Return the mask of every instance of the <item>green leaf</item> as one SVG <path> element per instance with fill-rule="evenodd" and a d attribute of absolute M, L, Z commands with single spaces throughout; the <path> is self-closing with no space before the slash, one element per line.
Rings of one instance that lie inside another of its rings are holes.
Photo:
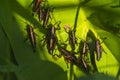
<path fill-rule="evenodd" d="M 75 80 L 118 80 L 118 79 L 108 75 L 101 73 L 95 73 L 95 74 L 84 77 L 82 77 L 78 79 Z"/>
<path fill-rule="evenodd" d="M 19 80 L 37 80 L 41 79 L 48 80 L 67 80 L 67 72 L 66 65 L 64 59 L 62 58 L 57 61 L 54 61 L 48 53 L 46 48 L 41 47 L 42 43 L 40 39 L 42 39 L 42 37 L 45 33 L 45 29 L 41 26 L 43 25 L 37 21 L 36 16 L 34 19 L 32 15 L 32 6 L 28 6 L 31 4 L 32 0 L 29 1 L 25 0 L 3 0 L 1 1 L 0 2 L 0 52 L 0 65 L 7 64 L 14 66 L 13 65 L 17 67 L 17 70 L 13 71 L 16 75 Z M 104 50 L 103 55 L 100 61 L 98 63 L 95 59 L 97 65 L 98 71 L 106 73 L 106 72 L 110 75 L 116 76 L 118 68 L 119 68 L 120 56 L 120 49 L 119 51 L 120 45 L 119 46 L 120 40 L 120 19 L 119 21 L 120 15 L 119 4 L 117 1 L 113 0 L 70 0 L 72 1 L 66 0 L 48 0 L 51 6 L 55 7 L 52 17 L 54 16 L 57 22 L 58 21 L 62 21 L 61 26 L 61 30 L 56 32 L 59 40 L 65 41 L 68 36 L 64 30 L 63 27 L 66 25 L 70 25 L 73 29 L 75 26 L 76 30 L 76 36 L 77 38 L 81 38 L 86 41 L 87 34 L 89 30 L 91 30 L 96 38 L 100 39 L 101 43 L 103 41 L 101 44 Z M 29 40 L 25 42 L 24 40 L 28 37 L 26 31 L 24 30 L 27 23 L 34 25 L 35 30 L 34 28 L 35 33 L 40 37 L 37 37 L 37 44 L 36 53 L 33 52 L 31 45 L 29 41 Z M 79 78 L 81 77 L 79 76 L 86 75 L 80 71 L 83 71 L 75 68 L 75 75 L 77 78 L 75 77 L 75 80 L 79 80 L 80 79 L 84 80 L 88 80 L 88 77 L 92 79 L 102 80 L 109 79 L 115 79 L 115 78 L 101 74 L 93 74 L 92 76 L 84 77 Z M 14 57 L 18 64 L 17 66 L 11 59 L 11 53 L 13 53 Z M 0 74 L 0 79 L 2 80 L 4 75 Z M 8 75 L 12 73 L 8 73 L 7 75 L 8 79 L 11 75 Z M 108 38 L 104 41 L 103 39 L 104 37 Z M 11 66 L 7 68 L 11 69 Z M 80 9 L 78 8 L 76 7 L 80 7 Z M 79 39 L 78 42 L 80 41 Z M 7 72 L 2 72 L 5 73 Z"/>
<path fill-rule="evenodd" d="M 19 65 L 17 66 L 27 66 L 27 68 L 21 68 L 20 71 L 16 72 L 17 77 L 24 80 L 36 80 L 40 79 L 51 80 L 67 80 L 67 76 L 66 72 L 63 71 L 60 67 L 53 63 L 48 61 L 42 61 L 40 58 L 39 60 L 39 55 L 36 51 L 36 53 L 33 53 L 33 51 L 31 45 L 26 42 L 24 42 L 25 38 L 27 38 L 27 36 L 24 37 L 24 35 L 26 31 L 24 29 L 27 27 L 19 25 L 16 20 L 16 13 L 21 16 L 25 18 L 27 20 L 34 24 L 41 25 L 31 16 L 30 15 L 29 11 L 23 7 L 16 1 L 12 0 L 13 1 L 5 0 L 1 2 L 0 11 L 1 9 L 0 22 L 4 31 L 3 35 L 6 34 L 7 39 L 3 38 L 1 39 L 3 43 L 7 44 L 6 47 L 8 44 L 7 42 L 11 43 L 9 45 L 12 47 L 14 54 L 16 60 Z M 5 50 L 7 49 L 3 49 L 2 44 L 0 45 L 1 49 Z M 43 54 L 46 52 L 40 51 L 41 54 Z M 1 50 L 0 53 L 4 53 L 5 52 Z M 1 4 L 5 4 L 7 4 L 6 6 L 4 5 Z M 3 7 L 6 7 L 4 9 L 3 11 Z M 8 41 L 4 41 L 4 40 L 8 40 Z M 40 27 L 39 30 L 41 30 Z M 7 16 L 4 16 L 5 15 Z"/>

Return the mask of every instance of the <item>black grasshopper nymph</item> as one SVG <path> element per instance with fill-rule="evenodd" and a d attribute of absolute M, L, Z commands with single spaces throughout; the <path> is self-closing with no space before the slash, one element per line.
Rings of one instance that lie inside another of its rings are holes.
<path fill-rule="evenodd" d="M 37 51 L 35 50 L 36 46 L 36 37 L 33 27 L 31 25 L 27 24 L 26 28 L 28 36 L 30 40 L 31 46 L 32 44 L 33 52 Z"/>
<path fill-rule="evenodd" d="M 43 26 L 46 27 L 48 23 L 50 16 L 50 8 L 48 7 L 44 9 L 44 13 L 43 20 Z"/>
<path fill-rule="evenodd" d="M 87 54 L 87 43 L 85 41 L 83 44 L 82 53 L 83 55 Z"/>
<path fill-rule="evenodd" d="M 70 30 L 70 27 L 68 26 L 64 26 L 65 31 L 68 33 L 69 37 L 69 43 L 73 51 L 75 50 L 75 44 L 77 43 L 75 35 L 75 30 Z M 69 29 L 69 31 L 66 30 Z"/>
<path fill-rule="evenodd" d="M 87 53 L 87 43 L 85 42 L 83 43 L 82 56 L 82 62 L 85 68 L 87 69 L 88 67 L 87 63 L 85 61 L 85 56 Z"/>
<path fill-rule="evenodd" d="M 87 42 L 85 41 L 81 41 L 79 45 L 79 50 L 81 58 L 80 59 L 82 63 L 82 64 L 86 70 L 87 68 L 88 70 L 88 66 L 85 60 L 85 57 L 88 51 L 87 46 Z"/>
<path fill-rule="evenodd" d="M 71 46 L 72 50 L 75 50 L 76 39 L 75 35 L 75 31 L 74 30 L 70 30 L 69 33 L 69 42 Z"/>
<path fill-rule="evenodd" d="M 79 64 L 74 52 L 71 52 L 62 47 L 58 47 L 59 52 L 60 50 L 61 55 L 63 55 L 63 56 L 67 62 L 74 64 L 78 66 L 79 66 Z"/>
<path fill-rule="evenodd" d="M 53 55 L 53 52 L 55 48 L 56 44 L 58 40 L 56 34 L 56 29 L 54 25 L 53 24 L 49 24 L 51 25 L 48 25 L 48 27 L 46 35 L 46 40 L 48 52 L 52 55 Z"/>
<path fill-rule="evenodd" d="M 102 38 L 103 40 L 101 43 L 99 39 L 96 39 L 96 49 L 97 59 L 99 62 L 100 58 L 101 60 L 102 54 L 103 49 L 101 45 L 105 39 L 108 39 L 106 37 Z"/>
<path fill-rule="evenodd" d="M 96 39 L 96 48 L 97 60 L 99 61 L 101 59 L 102 55 L 102 47 L 100 42 L 99 39 Z"/>
<path fill-rule="evenodd" d="M 88 69 L 88 65 L 84 59 L 83 57 L 82 59 L 82 63 L 85 69 L 87 70 Z M 82 54 L 82 56 L 83 56 L 83 55 Z"/>
<path fill-rule="evenodd" d="M 39 8 L 40 5 L 43 0 L 34 0 L 33 11 L 34 12 L 36 12 Z"/>
<path fill-rule="evenodd" d="M 39 21 L 43 21 L 44 15 L 44 11 L 42 6 L 39 6 L 38 15 L 38 17 Z"/>

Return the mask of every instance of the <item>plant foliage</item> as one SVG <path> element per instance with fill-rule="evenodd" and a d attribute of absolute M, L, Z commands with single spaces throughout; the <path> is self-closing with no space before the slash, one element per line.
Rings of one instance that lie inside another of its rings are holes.
<path fill-rule="evenodd" d="M 52 19 L 51 23 L 55 23 L 57 21 L 61 21 L 60 28 L 62 28 L 58 31 L 56 31 L 56 35 L 58 36 L 58 40 L 64 41 L 67 39 L 68 35 L 64 30 L 64 26 L 69 25 L 74 29 L 76 30 L 76 34 L 75 35 L 77 39 L 78 45 L 81 40 L 85 41 L 88 40 L 88 42 L 91 46 L 91 40 L 94 44 L 96 37 L 100 40 L 103 51 L 102 57 L 100 61 L 97 61 L 96 57 L 96 53 L 94 59 L 89 60 L 88 64 L 91 63 L 92 68 L 88 75 L 81 67 L 75 66 L 70 66 L 69 62 L 67 66 L 71 68 L 67 68 L 66 63 L 63 57 L 56 60 L 54 60 L 48 52 L 46 47 L 43 47 L 44 40 L 42 40 L 46 33 L 46 31 L 38 20 L 39 19 L 35 16 L 34 18 L 31 14 L 32 14 L 32 0 L 1 0 L 0 3 L 0 80 L 41 80 L 39 79 L 50 80 L 84 80 L 115 80 L 120 79 L 120 69 L 119 71 L 120 63 L 120 44 L 119 46 L 120 40 L 120 5 L 119 0 L 69 0 L 48 0 L 50 7 L 53 7 L 53 12 L 51 13 L 52 17 Z M 27 24 L 31 24 L 34 25 L 34 30 L 36 35 L 36 53 L 35 51 L 34 53 L 29 40 L 25 41 L 26 38 L 28 38 L 27 33 L 25 29 Z M 91 50 L 87 53 L 91 53 L 91 52 L 94 46 L 92 45 L 92 47 L 88 48 Z M 56 50 L 56 53 L 59 54 L 59 50 Z M 69 45 L 68 49 L 70 50 L 70 44 L 67 45 Z M 96 71 L 92 71 L 95 69 L 96 67 Z M 76 44 L 77 48 L 79 47 Z M 77 52 L 77 49 L 74 50 Z M 72 76 L 71 73 L 71 69 L 72 71 Z M 73 76 L 75 77 L 70 77 Z"/>

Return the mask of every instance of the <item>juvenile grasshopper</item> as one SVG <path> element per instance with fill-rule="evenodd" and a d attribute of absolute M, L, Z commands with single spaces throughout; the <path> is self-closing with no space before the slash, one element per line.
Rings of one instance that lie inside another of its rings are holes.
<path fill-rule="evenodd" d="M 62 54 L 65 60 L 66 61 L 70 63 L 74 64 L 79 67 L 79 64 L 74 52 L 71 52 L 62 47 L 58 47 L 59 52 L 60 50 L 61 56 Z"/>
<path fill-rule="evenodd" d="M 35 50 L 36 48 L 36 37 L 33 27 L 31 25 L 27 24 L 26 28 L 28 36 L 30 40 L 31 46 L 32 44 L 33 52 L 37 51 Z"/>
<path fill-rule="evenodd" d="M 85 42 L 84 41 L 82 49 L 82 53 L 83 55 L 87 54 L 87 43 Z"/>
<path fill-rule="evenodd" d="M 76 39 L 75 35 L 75 31 L 74 30 L 70 30 L 69 33 L 69 42 L 72 49 L 73 50 L 75 50 Z"/>
<path fill-rule="evenodd" d="M 48 52 L 52 55 L 53 55 L 53 52 L 55 48 L 56 44 L 58 41 L 58 39 L 56 35 L 56 30 L 59 28 L 54 28 L 56 27 L 52 24 L 49 24 L 48 27 L 46 35 L 46 40 Z"/>
<path fill-rule="evenodd" d="M 101 43 L 99 39 L 96 39 L 96 47 L 97 59 L 99 62 L 100 58 L 101 60 L 102 54 L 103 49 L 101 45 L 105 39 L 108 39 L 106 37 L 102 38 L 103 40 Z"/>
<path fill-rule="evenodd" d="M 44 19 L 50 15 L 48 8 L 49 10 L 49 7 L 47 3 L 47 1 L 43 1 L 46 2 L 42 5 L 39 5 L 38 13 L 38 17 L 39 21 L 44 21 L 46 20 Z"/>
<path fill-rule="evenodd" d="M 69 43 L 73 51 L 75 50 L 75 44 L 77 43 L 75 35 L 75 31 L 74 30 L 70 30 L 67 32 L 67 29 L 71 27 L 67 26 L 65 26 L 64 28 L 66 32 L 68 33 L 69 37 Z"/>
<path fill-rule="evenodd" d="M 36 0 L 32 1 L 34 2 L 33 8 L 33 12 L 36 12 L 39 8 L 40 5 L 43 0 Z"/>
<path fill-rule="evenodd" d="M 87 53 L 87 43 L 84 41 L 85 42 L 81 41 L 79 45 L 79 49 L 81 56 L 81 61 L 85 69 L 88 69 L 88 66 L 86 62 L 85 61 L 85 56 Z"/>
<path fill-rule="evenodd" d="M 39 6 L 38 15 L 38 17 L 39 21 L 43 21 L 44 17 L 44 11 L 42 6 Z"/>
<path fill-rule="evenodd" d="M 102 47 L 100 42 L 99 39 L 96 39 L 96 48 L 97 58 L 98 62 L 101 58 L 102 56 Z"/>
<path fill-rule="evenodd" d="M 48 6 L 47 9 L 46 7 L 44 11 L 43 22 L 43 26 L 46 27 L 48 23 L 50 16 L 50 8 Z"/>

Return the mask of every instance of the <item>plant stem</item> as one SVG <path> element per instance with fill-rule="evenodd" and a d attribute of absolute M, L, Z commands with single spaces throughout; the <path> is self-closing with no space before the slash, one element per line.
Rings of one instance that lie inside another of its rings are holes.
<path fill-rule="evenodd" d="M 76 32 L 77 23 L 79 14 L 80 8 L 82 6 L 91 0 L 86 0 L 82 2 L 80 2 L 80 0 L 79 1 L 79 3 L 77 8 L 75 20 L 74 25 L 74 29 L 72 29 Z"/>
<path fill-rule="evenodd" d="M 74 75 L 73 72 L 74 74 L 73 65 L 71 62 L 70 67 L 70 76 L 69 80 L 74 80 Z"/>
<path fill-rule="evenodd" d="M 74 24 L 74 28 L 73 31 L 74 29 L 76 33 L 76 30 L 77 24 L 79 13 L 80 7 L 80 3 L 79 3 L 76 13 L 76 15 Z"/>

